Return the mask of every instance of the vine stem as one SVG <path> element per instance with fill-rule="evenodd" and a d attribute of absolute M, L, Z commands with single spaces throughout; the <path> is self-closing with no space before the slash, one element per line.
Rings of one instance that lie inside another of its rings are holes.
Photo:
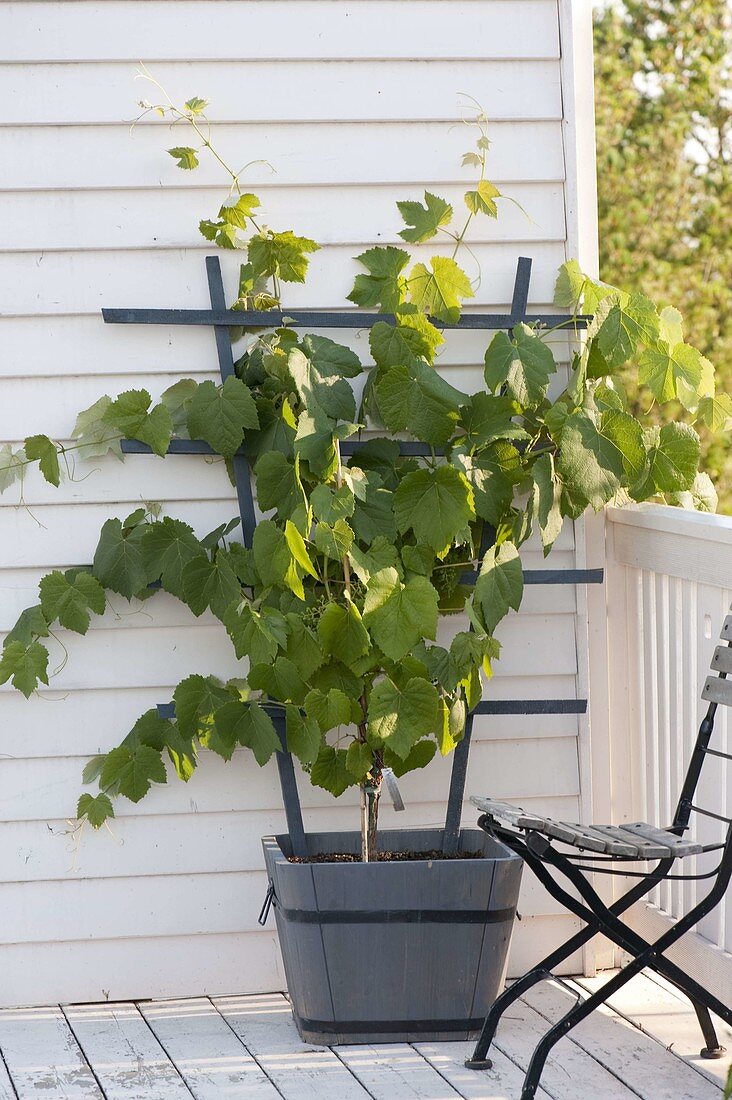
<path fill-rule="evenodd" d="M 377 857 L 377 845 L 378 813 L 382 779 L 381 767 L 375 756 L 371 772 L 371 780 L 365 779 L 360 782 L 360 810 L 361 854 L 363 863 L 375 861 Z M 343 485 L 343 470 L 339 439 L 335 438 L 334 443 L 337 463 L 334 478 L 337 490 Z M 344 553 L 342 561 L 346 599 L 351 603 L 351 571 L 347 553 Z M 366 709 L 365 695 L 359 700 L 364 720 L 358 724 L 358 739 L 362 744 L 367 744 Z"/>

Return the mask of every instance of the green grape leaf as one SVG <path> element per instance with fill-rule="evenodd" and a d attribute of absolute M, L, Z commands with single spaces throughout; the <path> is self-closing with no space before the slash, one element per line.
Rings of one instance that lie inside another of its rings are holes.
<path fill-rule="evenodd" d="M 464 200 L 471 213 L 475 214 L 482 213 L 495 218 L 498 212 L 495 200 L 501 197 L 501 193 L 493 184 L 486 180 L 480 180 L 475 190 L 470 190 L 465 193 Z"/>
<path fill-rule="evenodd" d="M 385 425 L 392 431 L 408 431 L 416 438 L 437 446 L 445 444 L 454 433 L 458 418 L 458 407 L 468 400 L 466 395 L 450 386 L 434 369 L 422 362 L 416 362 L 409 366 L 400 366 L 389 368 L 382 372 L 374 385 L 380 414 Z"/>
<path fill-rule="evenodd" d="M 215 716 L 215 724 L 224 743 L 231 744 L 233 748 L 237 743 L 253 752 L 256 762 L 261 766 L 265 765 L 274 753 L 281 750 L 281 743 L 273 722 L 269 715 L 258 703 L 238 700 L 230 700 L 217 709 Z"/>
<path fill-rule="evenodd" d="M 355 605 L 350 602 L 346 605 L 331 603 L 327 604 L 318 623 L 318 635 L 324 651 L 349 667 L 371 647 L 369 635 L 363 624 L 361 615 Z"/>
<path fill-rule="evenodd" d="M 152 398 L 146 390 L 131 390 L 123 393 L 109 405 L 103 415 L 104 421 L 125 438 L 138 440 L 149 445 L 154 453 L 162 456 L 166 454 L 173 430 L 171 414 L 165 406 L 160 404 L 150 409 Z"/>
<path fill-rule="evenodd" d="M 424 358 L 432 365 L 437 348 L 444 343 L 444 337 L 440 331 L 413 303 L 403 303 L 396 312 L 398 327 L 413 329 L 418 333 L 424 342 L 425 349 Z"/>
<path fill-rule="evenodd" d="M 407 322 L 399 322 L 393 325 L 379 320 L 372 327 L 369 334 L 369 343 L 372 355 L 378 367 L 407 366 L 416 360 L 423 359 L 432 360 L 432 346 L 425 335 Z"/>
<path fill-rule="evenodd" d="M 60 471 L 58 451 L 56 446 L 47 435 L 40 434 L 25 438 L 23 449 L 28 460 L 38 461 L 40 470 L 47 482 L 58 488 L 60 481 Z"/>
<path fill-rule="evenodd" d="M 259 428 L 256 405 L 248 387 L 237 378 L 231 376 L 226 379 L 221 387 L 208 380 L 199 385 L 188 406 L 188 428 L 191 438 L 205 440 L 218 454 L 231 458 L 242 444 L 245 430 Z"/>
<path fill-rule="evenodd" d="M 288 635 L 285 654 L 293 663 L 304 680 L 309 680 L 315 671 L 322 666 L 325 660 L 325 656 L 315 633 L 303 623 L 299 615 L 291 612 L 287 614 L 286 619 Z"/>
<path fill-rule="evenodd" d="M 489 389 L 494 390 L 505 386 L 508 396 L 524 407 L 534 407 L 540 404 L 545 396 L 551 376 L 556 370 L 556 364 L 550 347 L 525 324 L 520 323 L 513 328 L 513 339 L 503 332 L 496 333 L 485 355 L 485 380 Z"/>
<path fill-rule="evenodd" d="M 122 461 L 122 454 L 119 433 L 104 417 L 112 402 L 111 397 L 104 395 L 88 408 L 78 413 L 72 434 L 72 438 L 77 441 L 79 457 L 85 459 L 104 456 L 111 452 Z"/>
<path fill-rule="evenodd" d="M 151 708 L 138 718 L 130 733 L 126 736 L 122 743 L 126 747 L 133 750 L 143 743 L 161 753 L 165 746 L 174 724 L 169 719 L 163 718 L 158 714 L 157 708 Z"/>
<path fill-rule="evenodd" d="M 402 272 L 410 260 L 409 254 L 404 250 L 390 246 L 372 248 L 355 258 L 370 274 L 358 274 L 355 279 L 353 288 L 347 298 L 359 306 L 367 308 L 380 307 L 381 312 L 395 313 L 404 301 L 406 292 L 406 279 Z"/>
<path fill-rule="evenodd" d="M 507 614 L 510 609 L 518 610 L 523 596 L 523 572 L 517 547 L 508 541 L 498 546 L 491 547 L 484 556 L 474 590 L 474 604 L 478 605 L 482 620 L 488 633 L 493 633 L 497 625 Z"/>
<path fill-rule="evenodd" d="M 320 246 L 313 240 L 295 235 L 291 230 L 256 235 L 249 240 L 248 249 L 248 256 L 255 278 L 275 275 L 283 282 L 304 283 L 309 264 L 308 255 L 318 250 Z"/>
<path fill-rule="evenodd" d="M 459 435 L 463 429 L 465 433 L 465 443 L 472 448 L 480 448 L 498 440 L 516 440 L 527 441 L 530 437 L 526 430 L 512 419 L 522 411 L 518 402 L 507 396 L 479 392 L 471 397 L 470 404 L 460 408 L 460 420 Z"/>
<path fill-rule="evenodd" d="M 274 660 L 280 648 L 286 648 L 288 635 L 287 622 L 283 614 L 275 608 L 263 607 L 260 611 L 254 610 L 247 601 L 240 605 L 240 599 L 235 599 L 226 610 L 222 620 L 233 643 L 237 659 L 247 656 L 252 664 L 267 663 Z"/>
<path fill-rule="evenodd" d="M 291 520 L 287 520 L 285 524 L 285 539 L 289 550 L 293 559 L 305 572 L 315 579 L 319 579 L 317 573 L 309 556 L 302 536 L 296 526 Z"/>
<path fill-rule="evenodd" d="M 581 270 L 576 259 L 572 259 L 560 266 L 556 282 L 553 300 L 555 305 L 568 308 L 573 312 L 579 312 L 581 299 L 588 280 Z"/>
<path fill-rule="evenodd" d="M 407 544 L 401 548 L 401 557 L 406 571 L 429 577 L 431 574 L 435 564 L 435 555 L 432 549 L 424 546 Z"/>
<path fill-rule="evenodd" d="M 223 220 L 215 222 L 208 219 L 199 221 L 199 232 L 208 240 L 225 249 L 234 249 L 242 247 L 238 235 L 236 226 Z"/>
<path fill-rule="evenodd" d="M 146 567 L 142 551 L 142 546 L 146 525 L 125 529 L 119 519 L 109 519 L 103 524 L 93 561 L 93 574 L 103 586 L 130 599 L 135 595 L 143 591 L 152 578 Z"/>
<path fill-rule="evenodd" d="M 523 471 L 521 456 L 512 444 L 499 440 L 471 457 L 455 448 L 452 453 L 452 460 L 469 482 L 473 491 L 476 515 L 498 527 L 512 503 L 515 485 L 520 482 Z"/>
<path fill-rule="evenodd" d="M 114 809 L 111 801 L 105 793 L 101 792 L 95 796 L 84 792 L 79 798 L 77 805 L 77 816 L 78 820 L 87 819 L 93 828 L 99 829 L 107 819 L 114 817 Z"/>
<path fill-rule="evenodd" d="M 437 727 L 437 746 L 442 756 L 446 756 L 453 751 L 459 742 L 463 739 L 467 715 L 467 709 L 465 701 L 461 696 L 453 700 L 443 698 L 439 699 L 439 719 Z"/>
<path fill-rule="evenodd" d="M 190 526 L 185 522 L 165 516 L 160 520 L 145 527 L 141 542 L 142 561 L 148 577 L 160 580 L 164 589 L 178 598 L 183 599 L 182 573 L 185 566 L 193 559 L 203 555 L 203 547 Z"/>
<path fill-rule="evenodd" d="M 185 102 L 184 106 L 189 113 L 196 116 L 201 114 L 209 104 L 210 102 L 199 97 L 195 96 Z"/>
<path fill-rule="evenodd" d="M 180 169 L 189 170 L 195 169 L 199 164 L 199 159 L 197 155 L 197 151 L 190 147 L 175 147 L 166 151 L 176 160 L 177 165 Z"/>
<path fill-rule="evenodd" d="M 561 483 L 555 472 L 553 456 L 549 454 L 543 454 L 534 462 L 531 472 L 534 480 L 532 506 L 538 521 L 544 556 L 548 554 L 561 531 L 563 523 L 563 517 L 561 509 Z"/>
<path fill-rule="evenodd" d="M 173 694 L 177 724 L 181 735 L 188 740 L 198 739 L 205 742 L 212 732 L 215 724 L 215 714 L 218 708 L 231 699 L 231 695 L 220 681 L 213 677 L 195 674 L 186 678 L 178 684 Z"/>
<path fill-rule="evenodd" d="M 282 522 L 292 516 L 297 508 L 305 505 L 306 500 L 297 466 L 280 452 L 275 450 L 262 454 L 255 466 L 256 489 L 259 506 L 264 511 L 276 508 L 278 521 Z"/>
<path fill-rule="evenodd" d="M 16 481 L 22 479 L 25 471 L 27 457 L 22 447 L 14 452 L 10 444 L 3 444 L 0 448 L 0 494 L 5 492 Z"/>
<path fill-rule="evenodd" d="M 399 661 L 423 638 L 435 639 L 436 635 L 438 612 L 438 595 L 431 583 L 424 576 L 415 576 L 404 585 L 400 580 L 395 568 L 387 568 L 371 575 L 368 583 L 363 615 L 364 621 L 377 644 L 386 656 L 395 661 Z"/>
<path fill-rule="evenodd" d="M 702 378 L 702 362 L 704 358 L 695 348 L 683 343 L 671 347 L 661 340 L 655 346 L 646 348 L 640 357 L 638 364 L 638 382 L 648 387 L 659 402 L 663 403 L 680 398 L 686 393 L 684 386 L 697 395 Z"/>
<path fill-rule="evenodd" d="M 434 757 L 438 747 L 434 740 L 424 739 L 418 741 L 410 750 L 406 757 L 402 759 L 396 754 L 387 748 L 384 752 L 384 763 L 391 768 L 398 779 L 409 772 L 426 767 Z"/>
<path fill-rule="evenodd" d="M 49 636 L 49 625 L 45 618 L 40 603 L 23 610 L 11 630 L 6 636 L 3 644 L 7 645 L 12 641 L 20 641 L 25 648 L 36 638 Z"/>
<path fill-rule="evenodd" d="M 308 335 L 303 338 L 300 347 L 293 348 L 289 353 L 287 365 L 300 397 L 308 411 L 314 416 L 318 408 L 329 417 L 349 421 L 354 421 L 356 410 L 354 393 L 347 379 L 360 375 L 362 368 L 357 356 L 349 349 L 321 336 Z"/>
<path fill-rule="evenodd" d="M 413 677 L 400 688 L 388 676 L 373 686 L 368 705 L 368 723 L 369 737 L 388 748 L 404 761 L 411 749 L 422 736 L 435 730 L 438 718 L 438 695 L 434 686 L 424 679 Z"/>
<path fill-rule="evenodd" d="M 347 765 L 347 754 L 346 750 L 335 748 L 329 745 L 323 745 L 320 750 L 316 759 L 311 768 L 310 776 L 312 784 L 330 792 L 334 797 L 338 797 L 349 787 L 355 784 L 355 779 Z"/>
<path fill-rule="evenodd" d="M 623 411 L 612 409 L 601 414 L 599 425 L 599 433 L 609 444 L 617 449 L 624 475 L 630 482 L 635 482 L 641 477 L 647 466 L 647 455 L 643 440 L 643 430 L 641 425 L 633 416 Z"/>
<path fill-rule="evenodd" d="M 351 701 L 347 695 L 337 688 L 333 688 L 326 692 L 315 689 L 309 692 L 304 701 L 304 708 L 308 717 L 313 719 L 317 722 L 320 729 L 324 732 L 342 725 L 348 724 L 352 721 L 351 706 Z"/>
<path fill-rule="evenodd" d="M 243 230 L 247 228 L 250 216 L 261 204 L 257 196 L 251 193 L 233 195 L 222 204 L 218 216 L 226 223 Z"/>
<path fill-rule="evenodd" d="M 149 791 L 153 782 L 163 784 L 167 782 L 167 773 L 159 752 L 149 746 L 142 744 L 132 750 L 123 746 L 112 749 L 106 756 L 100 779 L 100 786 L 105 790 L 111 790 L 126 797 L 134 803 L 139 802 Z"/>
<path fill-rule="evenodd" d="M 418 543 L 431 547 L 439 557 L 444 556 L 455 539 L 475 516 L 473 491 L 468 481 L 461 472 L 450 466 L 441 466 L 435 469 L 421 469 L 408 473 L 400 483 L 394 495 L 394 512 L 398 529 L 403 534 L 409 530 L 413 530 Z"/>
<path fill-rule="evenodd" d="M 15 640 L 8 642 L 6 638 L 0 661 L 0 685 L 10 680 L 13 686 L 27 698 L 35 691 L 39 683 L 49 684 L 47 670 L 49 655 L 45 647 L 39 641 L 31 641 L 27 646 L 21 641 Z"/>
<path fill-rule="evenodd" d="M 469 278 L 452 258 L 436 256 L 430 260 L 431 270 L 420 262 L 413 267 L 409 277 L 409 289 L 411 302 L 430 316 L 451 324 L 457 323 L 460 316 L 460 309 L 463 299 L 472 298 L 474 294 Z"/>
<path fill-rule="evenodd" d="M 701 448 L 699 437 L 692 427 L 684 423 L 673 422 L 648 430 L 649 454 L 648 474 L 639 485 L 633 486 L 631 494 L 635 500 L 644 500 L 658 492 L 664 493 L 681 492 L 692 488 L 698 469 Z"/>
<path fill-rule="evenodd" d="M 212 562 L 205 553 L 190 559 L 181 571 L 182 598 L 197 618 L 208 608 L 222 621 L 232 601 L 241 599 L 241 586 L 228 554 L 220 549 Z"/>
<path fill-rule="evenodd" d="M 290 543 L 293 535 L 288 543 L 286 532 L 277 527 L 273 521 L 266 520 L 258 523 L 253 536 L 254 561 L 263 584 L 267 586 L 288 587 L 300 600 L 304 599 L 304 591 Z"/>
<path fill-rule="evenodd" d="M 605 298 L 601 304 L 592 328 L 588 332 L 588 338 L 597 345 L 609 372 L 621 366 L 635 354 L 639 344 L 654 345 L 659 338 L 659 319 L 654 304 L 642 293 L 634 293 L 619 300 L 617 296 Z"/>
<path fill-rule="evenodd" d="M 39 586 L 41 607 L 45 620 L 49 623 L 57 619 L 61 626 L 83 635 L 87 633 L 90 623 L 90 611 L 97 615 L 103 615 L 106 604 L 104 588 L 92 574 L 84 570 L 71 569 L 64 572 L 54 571 L 41 579 Z"/>
<path fill-rule="evenodd" d="M 364 499 L 356 498 L 355 509 L 351 524 L 357 538 L 367 545 L 372 545 L 379 537 L 394 541 L 396 537 L 396 528 L 394 514 L 394 493 L 380 486 L 371 475 L 365 486 Z"/>
<path fill-rule="evenodd" d="M 160 402 L 168 411 L 171 417 L 173 433 L 177 437 L 184 438 L 188 436 L 187 425 L 187 415 L 189 402 L 197 390 L 198 383 L 191 378 L 181 378 L 161 393 Z"/>
<path fill-rule="evenodd" d="M 390 567 L 398 568 L 398 555 L 392 540 L 382 535 L 377 535 L 366 551 L 356 544 L 352 546 L 349 552 L 349 560 L 354 571 L 363 584 L 367 583 L 371 575 L 382 569 Z"/>
<path fill-rule="evenodd" d="M 348 771 L 357 781 L 361 780 L 367 775 L 374 765 L 373 750 L 368 744 L 354 739 L 349 746 L 346 753 L 346 759 L 345 763 Z"/>
<path fill-rule="evenodd" d="M 355 508 L 355 501 L 354 494 L 346 483 L 335 489 L 327 484 L 318 484 L 310 495 L 310 502 L 316 519 L 332 526 L 339 520 L 346 520 L 352 516 Z"/>
<path fill-rule="evenodd" d="M 717 492 L 711 479 L 707 473 L 698 472 L 690 489 L 669 494 L 669 501 L 682 507 L 712 514 L 716 513 L 718 502 Z"/>
<path fill-rule="evenodd" d="M 330 526 L 321 522 L 317 524 L 314 534 L 314 541 L 318 551 L 332 560 L 339 560 L 349 553 L 354 540 L 354 533 L 344 520 L 337 520 L 334 526 Z"/>
<path fill-rule="evenodd" d="M 308 765 L 314 763 L 323 744 L 323 739 L 320 728 L 316 720 L 311 717 L 305 717 L 296 706 L 286 705 L 286 727 L 287 749 L 302 763 Z"/>
<path fill-rule="evenodd" d="M 453 216 L 453 207 L 443 199 L 424 191 L 424 205 L 416 201 L 398 201 L 396 205 L 405 223 L 409 228 L 400 231 L 399 236 L 408 243 L 421 243 L 431 239 L 436 236 L 439 228 L 448 224 Z"/>
<path fill-rule="evenodd" d="M 570 496 L 581 512 L 589 503 L 596 512 L 613 496 L 619 487 L 624 471 L 622 455 L 615 442 L 601 434 L 593 420 L 582 411 L 575 411 L 567 418 L 562 433 L 557 465 L 558 472 Z"/>
<path fill-rule="evenodd" d="M 729 432 L 732 427 L 732 400 L 726 393 L 721 393 L 714 396 L 703 396 L 699 402 L 699 414 L 703 422 L 715 433 Z"/>
<path fill-rule="evenodd" d="M 253 689 L 263 691 L 272 698 L 280 702 L 291 702 L 299 704 L 303 701 L 307 690 L 306 685 L 295 664 L 285 656 L 278 656 L 273 663 L 264 664 L 260 663 L 251 666 L 248 677 L 249 684 Z"/>

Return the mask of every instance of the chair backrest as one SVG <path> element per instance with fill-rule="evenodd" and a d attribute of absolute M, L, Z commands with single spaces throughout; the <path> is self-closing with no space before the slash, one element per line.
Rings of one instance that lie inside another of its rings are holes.
<path fill-rule="evenodd" d="M 691 815 L 695 813 L 727 825 L 724 843 L 727 850 L 732 852 L 732 819 L 724 814 L 724 806 L 703 806 L 699 804 L 697 792 L 703 769 L 709 758 L 724 762 L 723 766 L 728 766 L 732 761 L 732 754 L 711 746 L 716 714 L 719 706 L 732 707 L 732 613 L 725 618 L 720 637 L 725 644 L 716 647 L 711 664 L 713 674 L 707 677 L 702 692 L 702 697 L 709 705 L 701 724 L 672 824 L 672 828 L 680 833 L 689 827 Z"/>

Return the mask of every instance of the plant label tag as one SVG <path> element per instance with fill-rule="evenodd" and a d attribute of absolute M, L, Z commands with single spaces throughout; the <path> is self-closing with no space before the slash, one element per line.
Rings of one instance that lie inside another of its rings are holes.
<path fill-rule="evenodd" d="M 386 785 L 387 791 L 392 802 L 395 811 L 403 811 L 405 807 L 399 788 L 396 777 L 391 768 L 386 767 L 382 769 L 382 775 Z"/>

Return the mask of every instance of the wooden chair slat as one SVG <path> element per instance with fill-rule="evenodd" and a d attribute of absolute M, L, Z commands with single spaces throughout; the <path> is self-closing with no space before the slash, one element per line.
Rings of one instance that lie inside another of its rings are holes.
<path fill-rule="evenodd" d="M 706 679 L 702 693 L 702 697 L 705 701 L 715 703 L 726 706 L 732 706 L 732 680 L 724 680 L 717 676 L 711 676 Z"/>
<path fill-rule="evenodd" d="M 703 850 L 702 844 L 680 836 L 676 836 L 666 830 L 662 830 L 644 822 L 640 822 L 624 825 L 624 830 L 629 833 L 637 834 L 641 837 L 664 845 L 679 857 L 683 856 L 700 854 Z"/>
<path fill-rule="evenodd" d="M 711 664 L 711 668 L 717 672 L 732 673 L 732 647 L 724 645 L 725 646 L 717 646 Z"/>

